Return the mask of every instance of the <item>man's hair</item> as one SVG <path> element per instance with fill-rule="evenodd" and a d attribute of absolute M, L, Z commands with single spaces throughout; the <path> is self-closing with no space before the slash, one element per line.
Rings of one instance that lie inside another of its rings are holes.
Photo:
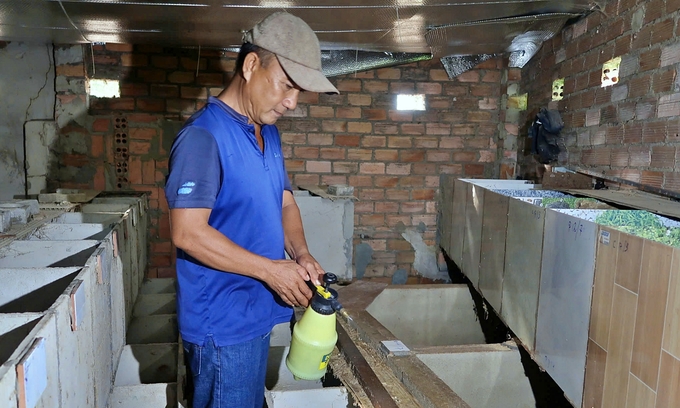
<path fill-rule="evenodd" d="M 240 49 L 239 53 L 237 57 L 235 71 L 237 75 L 241 75 L 243 72 L 243 66 L 246 56 L 251 53 L 256 53 L 261 61 L 261 64 L 265 69 L 275 54 L 251 43 L 243 43 Z"/>

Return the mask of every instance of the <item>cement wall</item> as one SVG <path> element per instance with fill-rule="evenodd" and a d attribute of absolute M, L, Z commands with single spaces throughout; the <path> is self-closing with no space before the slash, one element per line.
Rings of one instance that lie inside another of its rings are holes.
<path fill-rule="evenodd" d="M 49 407 L 107 407 L 121 353 L 124 347 L 126 329 L 129 323 L 128 309 L 138 288 L 146 260 L 146 198 L 110 197 L 88 207 L 86 216 L 115 217 L 104 225 L 82 224 L 76 214 L 59 215 L 42 211 L 46 224 L 32 226 L 38 230 L 22 239 L 0 244 L 0 288 L 4 288 L 0 297 L 0 401 L 9 402 L 8 406 Z M 86 239 L 65 241 L 50 239 L 52 234 L 59 238 L 58 230 Z M 105 235 L 93 240 L 92 231 L 108 231 Z M 48 223 L 53 216 L 55 222 Z M 78 231 L 81 225 L 85 231 Z"/>
<path fill-rule="evenodd" d="M 0 46 L 0 93 L 4 96 L 0 101 L 0 171 L 0 200 L 10 199 L 15 195 L 25 193 L 25 177 L 24 126 L 26 122 L 36 120 L 53 120 L 55 104 L 53 49 L 52 45 L 34 44 L 11 42 Z"/>

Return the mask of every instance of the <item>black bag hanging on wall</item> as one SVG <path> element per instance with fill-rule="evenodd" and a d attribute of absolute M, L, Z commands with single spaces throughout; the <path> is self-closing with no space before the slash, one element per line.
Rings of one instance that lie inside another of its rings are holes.
<path fill-rule="evenodd" d="M 529 130 L 529 136 L 532 140 L 532 153 L 538 155 L 538 161 L 543 164 L 547 164 L 557 161 L 560 152 L 560 148 L 558 143 L 561 131 L 564 126 L 563 120 L 557 110 L 549 110 L 545 108 L 541 108 Z"/>

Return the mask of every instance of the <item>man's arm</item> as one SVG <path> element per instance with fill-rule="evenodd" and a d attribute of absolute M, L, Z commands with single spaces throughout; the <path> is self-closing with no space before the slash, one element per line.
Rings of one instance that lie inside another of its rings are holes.
<path fill-rule="evenodd" d="M 173 244 L 202 263 L 212 268 L 223 271 L 227 271 L 251 277 L 261 280 L 281 296 L 282 300 L 292 306 L 306 306 L 312 293 L 305 283 L 308 273 L 307 269 L 293 261 L 285 260 L 274 261 L 255 254 L 239 246 L 208 224 L 211 209 L 197 208 L 177 208 L 170 210 L 170 221 Z"/>
<path fill-rule="evenodd" d="M 321 285 L 321 277 L 325 272 L 321 266 L 310 253 L 307 244 L 304 233 L 300 212 L 293 195 L 291 191 L 284 190 L 282 215 L 285 240 L 285 249 L 289 256 L 305 269 L 311 281 L 316 285 Z"/>

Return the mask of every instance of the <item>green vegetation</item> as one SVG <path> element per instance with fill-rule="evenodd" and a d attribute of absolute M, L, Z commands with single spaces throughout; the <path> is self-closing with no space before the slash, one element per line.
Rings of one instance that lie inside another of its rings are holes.
<path fill-rule="evenodd" d="M 598 200 L 591 198 L 569 197 L 547 197 L 542 199 L 541 206 L 548 208 L 571 209 L 598 209 L 611 208 L 605 204 L 598 201 Z"/>
<path fill-rule="evenodd" d="M 603 225 L 610 226 L 620 231 L 675 247 L 680 247 L 680 228 L 664 226 L 659 218 L 650 212 L 633 210 L 607 210 L 596 217 L 596 223 Z"/>

